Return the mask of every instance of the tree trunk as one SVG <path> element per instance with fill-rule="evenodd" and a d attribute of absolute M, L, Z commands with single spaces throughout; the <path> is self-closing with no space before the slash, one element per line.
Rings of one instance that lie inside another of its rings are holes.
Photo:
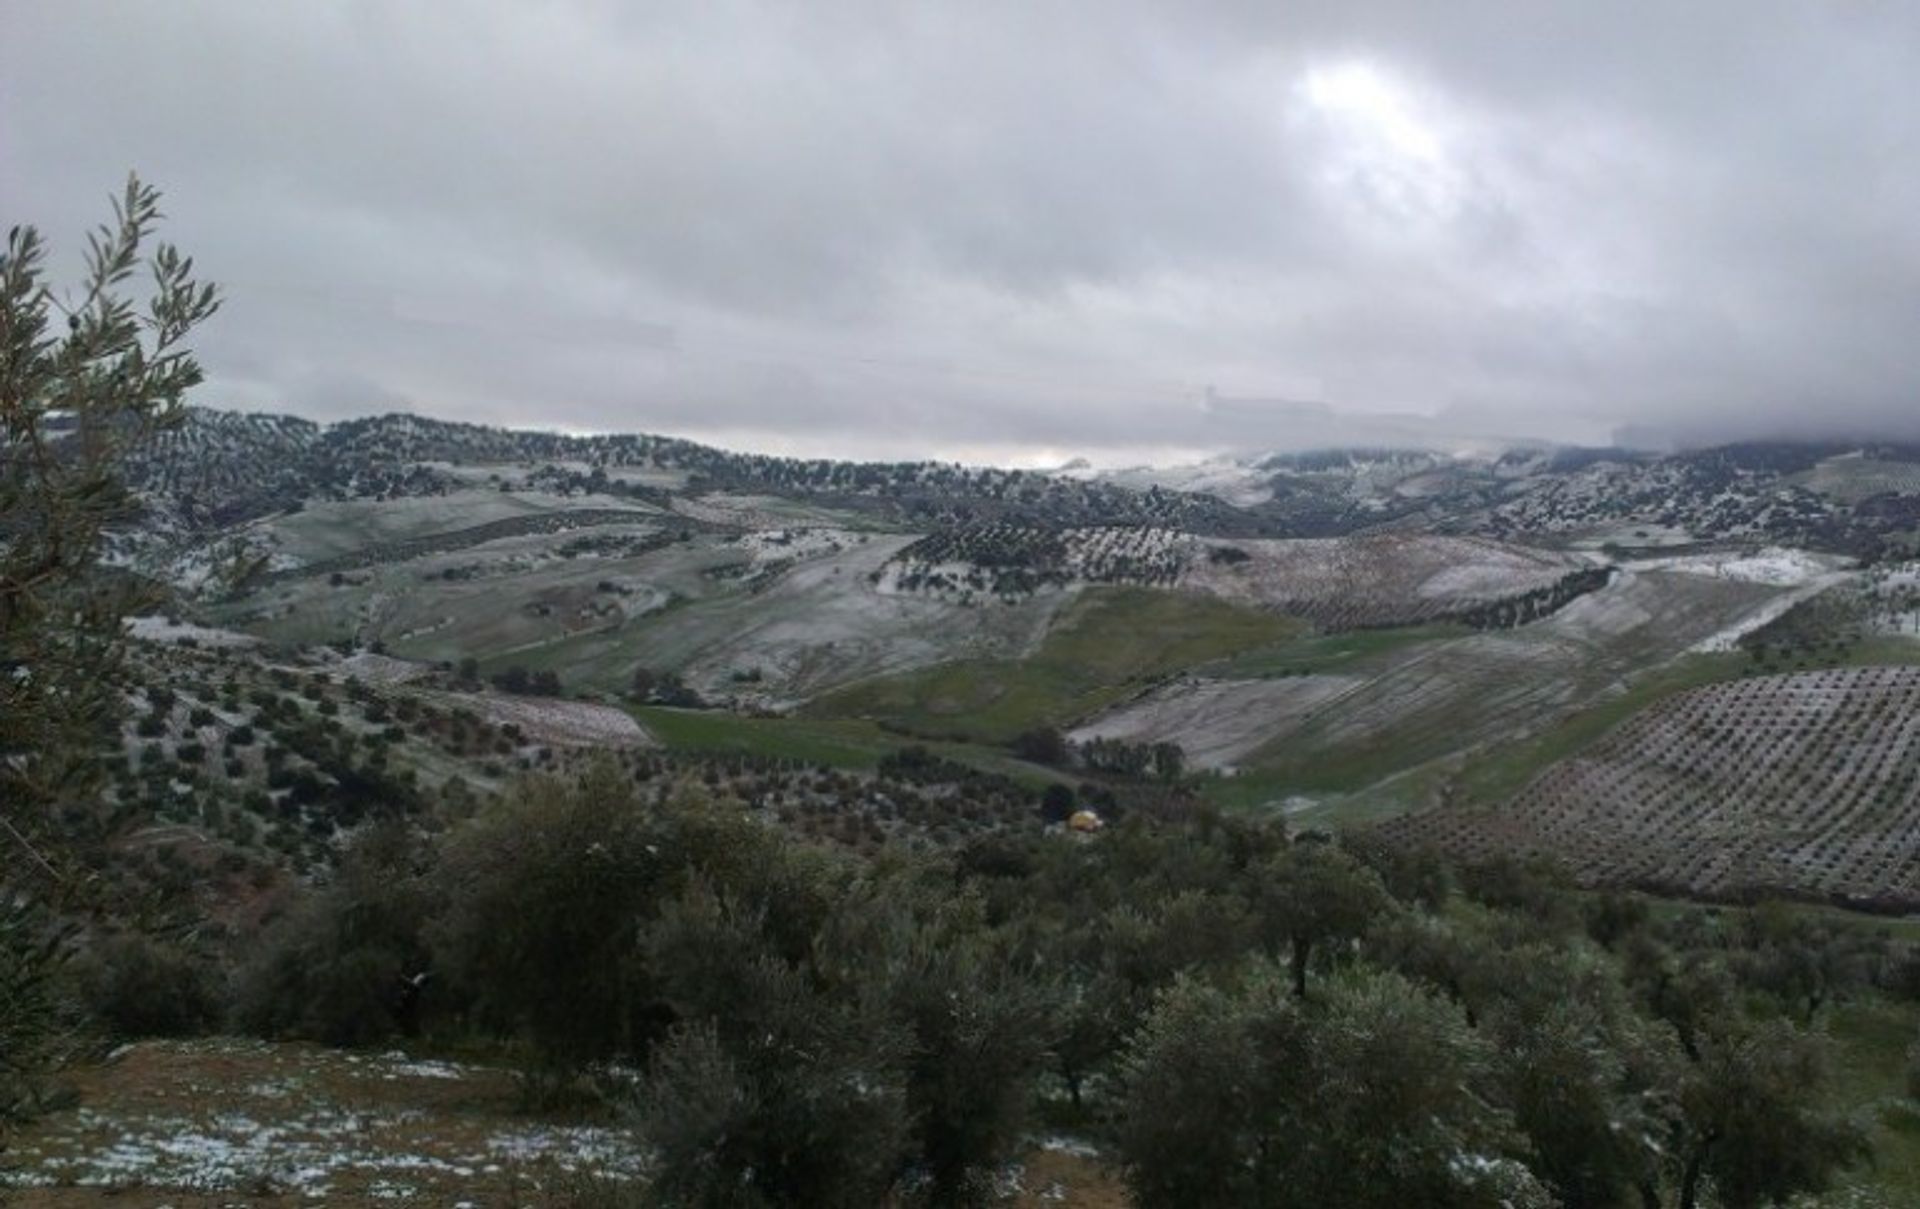
<path fill-rule="evenodd" d="M 1711 1141 L 1707 1140 L 1696 1146 L 1690 1155 L 1683 1171 L 1677 1209 L 1697 1209 L 1698 1201 L 1698 1187 Z"/>
<path fill-rule="evenodd" d="M 1307 993 L 1307 968 L 1311 944 L 1310 939 L 1296 934 L 1292 940 L 1291 969 L 1295 997 L 1304 998 Z"/>

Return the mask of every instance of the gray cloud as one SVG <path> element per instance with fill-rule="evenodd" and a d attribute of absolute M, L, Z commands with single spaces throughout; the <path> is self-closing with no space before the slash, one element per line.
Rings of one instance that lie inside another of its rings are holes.
<path fill-rule="evenodd" d="M 1701 0 L 1685 5 L 1396 0 L 979 4 L 609 3 L 49 5 L 0 0 L 0 218 L 35 222 L 69 248 L 129 166 L 167 190 L 172 236 L 229 288 L 231 303 L 201 345 L 212 378 L 203 399 L 332 417 L 402 406 L 486 422 L 654 430 L 812 453 L 1031 456 L 1297 445 L 1332 431 L 1496 432 L 1594 441 L 1627 424 L 1689 440 L 1832 431 L 1919 436 L 1920 162 L 1920 10 L 1895 0 Z"/>

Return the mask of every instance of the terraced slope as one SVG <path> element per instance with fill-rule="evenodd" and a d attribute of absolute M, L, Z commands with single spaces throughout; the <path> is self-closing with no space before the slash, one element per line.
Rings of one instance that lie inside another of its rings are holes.
<path fill-rule="evenodd" d="M 1780 891 L 1892 907 L 1920 907 L 1920 667 L 1865 667 L 1760 677 L 1688 691 L 1639 714 L 1588 751 L 1552 766 L 1504 806 L 1482 811 L 1438 810 L 1390 822 L 1385 832 L 1406 841 L 1430 841 L 1461 855 L 1536 854 L 1563 860 L 1587 882 L 1723 898 Z"/>
<path fill-rule="evenodd" d="M 1763 582 L 1750 575 L 1724 574 L 1720 563 L 1642 569 L 1626 567 L 1605 586 L 1570 602 L 1549 617 L 1515 628 L 1475 633 L 1456 627 L 1354 633 L 1351 658 L 1328 635 L 1252 658 L 1199 669 L 1084 722 L 1079 736 L 1103 734 L 1181 743 L 1202 767 L 1233 768 L 1239 774 L 1213 788 L 1240 805 L 1323 803 L 1366 790 L 1428 762 L 1519 739 L 1624 691 L 1630 682 L 1767 615 L 1803 585 Z"/>

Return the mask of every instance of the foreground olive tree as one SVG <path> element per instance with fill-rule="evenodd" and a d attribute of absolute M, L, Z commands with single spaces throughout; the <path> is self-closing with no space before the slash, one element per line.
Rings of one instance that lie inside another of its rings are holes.
<path fill-rule="evenodd" d="M 160 216 L 157 192 L 131 178 L 114 204 L 113 219 L 90 236 L 83 281 L 70 297 L 47 283 L 43 241 L 31 225 L 11 228 L 0 268 L 0 1120 L 32 1100 L 33 1077 L 56 1041 L 49 972 L 59 958 L 57 918 L 46 910 L 49 889 L 72 884 L 56 839 L 73 835 L 98 789 L 99 753 L 118 711 L 114 672 L 122 653 L 122 619 L 141 599 L 128 577 L 109 574 L 98 561 L 107 527 L 129 516 L 134 502 L 120 475 L 127 450 L 156 429 L 179 420 L 184 396 L 203 376 L 183 342 L 220 304 L 214 287 L 194 281 L 191 261 L 166 243 L 147 251 Z M 144 264 L 153 279 L 143 310 L 125 295 Z"/>
<path fill-rule="evenodd" d="M 113 218 L 89 237 L 84 279 L 71 297 L 56 291 L 46 278 L 46 247 L 34 226 L 12 227 L 0 271 L 0 826 L 14 862 L 49 863 L 31 837 L 44 828 L 48 811 L 83 802 L 95 773 L 100 727 L 115 714 L 110 673 L 121 654 L 121 620 L 139 599 L 126 578 L 104 574 L 97 561 L 103 532 L 128 517 L 135 504 L 120 474 L 127 450 L 157 429 L 179 421 L 186 392 L 202 380 L 202 371 L 183 341 L 220 306 L 215 287 L 194 281 L 192 261 L 164 242 L 147 252 L 160 217 L 158 192 L 131 177 L 113 205 Z M 153 282 L 143 307 L 127 296 L 131 282 L 144 266 Z"/>

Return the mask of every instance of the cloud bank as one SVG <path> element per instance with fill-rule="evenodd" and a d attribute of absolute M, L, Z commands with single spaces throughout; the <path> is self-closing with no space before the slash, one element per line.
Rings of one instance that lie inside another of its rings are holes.
<path fill-rule="evenodd" d="M 0 2 L 0 220 L 33 223 L 71 249 L 129 167 L 167 190 L 170 235 L 228 288 L 230 304 L 200 345 L 211 379 L 202 401 L 332 418 L 402 408 L 467 420 L 592 430 L 651 430 L 812 455 L 939 455 L 1002 460 L 1292 447 L 1381 431 L 1602 441 L 1623 428 L 1685 443 L 1761 435 L 1920 434 L 1920 8 L 1893 0 L 1694 0 L 1690 3 L 1302 2 L 758 3 L 172 4 Z"/>

